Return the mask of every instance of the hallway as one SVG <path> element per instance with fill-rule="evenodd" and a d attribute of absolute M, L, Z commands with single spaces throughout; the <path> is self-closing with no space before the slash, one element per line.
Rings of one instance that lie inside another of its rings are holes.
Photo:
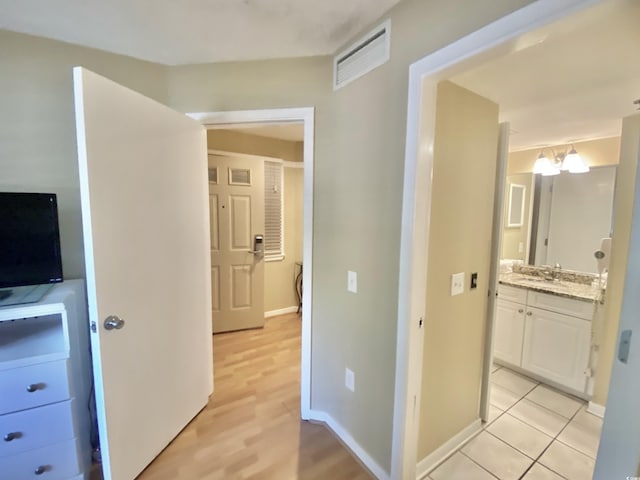
<path fill-rule="evenodd" d="M 153 462 L 137 479 L 144 480 L 166 480 L 267 479 L 344 480 L 371 479 L 366 471 L 325 426 L 300 421 L 300 347 L 301 321 L 295 313 L 267 319 L 265 328 L 213 335 L 215 391 L 208 405 Z"/>

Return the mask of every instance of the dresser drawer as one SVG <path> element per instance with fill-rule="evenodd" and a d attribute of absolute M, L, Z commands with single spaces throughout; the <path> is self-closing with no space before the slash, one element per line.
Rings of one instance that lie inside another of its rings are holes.
<path fill-rule="evenodd" d="M 592 320 L 594 308 L 593 302 L 579 300 L 533 291 L 529 291 L 528 303 L 530 306 L 572 316 L 587 320 Z"/>
<path fill-rule="evenodd" d="M 2 371 L 0 371 L 0 414 L 14 412 L 69 399 L 70 395 L 68 377 L 67 360 L 55 361 Z"/>
<path fill-rule="evenodd" d="M 15 455 L 0 458 L 0 470 L 3 480 L 34 480 L 38 479 L 47 480 L 66 480 L 81 473 L 79 462 L 78 446 L 76 440 L 70 440 Z"/>
<path fill-rule="evenodd" d="M 0 416 L 0 458 L 16 454 L 74 438 L 77 430 L 74 426 L 73 411 L 75 399 L 36 408 Z"/>

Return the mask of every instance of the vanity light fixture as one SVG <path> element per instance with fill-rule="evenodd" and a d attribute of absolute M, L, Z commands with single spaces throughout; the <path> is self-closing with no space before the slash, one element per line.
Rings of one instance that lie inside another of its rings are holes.
<path fill-rule="evenodd" d="M 564 158 L 563 160 L 561 169 L 564 171 L 568 171 L 571 173 L 585 173 L 590 171 L 589 167 L 584 160 L 580 157 L 575 148 L 573 144 L 571 149 Z"/>
<path fill-rule="evenodd" d="M 570 173 L 584 173 L 589 171 L 589 167 L 583 159 L 579 156 L 573 144 L 568 153 L 561 152 L 556 154 L 552 149 L 553 159 L 551 159 L 544 154 L 544 150 L 541 151 L 533 167 L 533 173 L 548 176 L 558 175 L 561 171 L 567 171 Z"/>
<path fill-rule="evenodd" d="M 550 176 L 557 175 L 561 172 L 557 165 L 553 162 L 544 154 L 544 150 L 541 151 L 534 165 L 533 170 L 533 174 L 541 174 L 544 176 Z"/>

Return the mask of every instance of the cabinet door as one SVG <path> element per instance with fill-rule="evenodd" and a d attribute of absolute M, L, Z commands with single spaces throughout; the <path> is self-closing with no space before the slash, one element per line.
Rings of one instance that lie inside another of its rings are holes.
<path fill-rule="evenodd" d="M 590 322 L 570 316 L 529 307 L 526 314 L 524 341 L 522 360 L 522 367 L 557 383 L 581 392 L 585 390 L 586 377 L 584 372 L 588 363 L 590 339 Z"/>
<path fill-rule="evenodd" d="M 524 305 L 502 300 L 498 300 L 496 304 L 495 328 L 494 341 L 494 358 L 517 366 L 521 366 L 521 359 L 524 328 Z"/>

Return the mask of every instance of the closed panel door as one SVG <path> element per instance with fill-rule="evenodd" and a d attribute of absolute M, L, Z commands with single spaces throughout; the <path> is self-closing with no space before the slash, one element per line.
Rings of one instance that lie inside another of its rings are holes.
<path fill-rule="evenodd" d="M 521 361 L 524 328 L 524 305 L 514 303 L 502 300 L 498 300 L 496 307 L 495 323 L 494 346 L 494 356 L 497 359 L 520 367 Z"/>
<path fill-rule="evenodd" d="M 209 184 L 211 232 L 211 261 L 213 312 L 212 323 L 213 333 L 260 327 L 264 326 L 264 262 L 262 254 L 257 253 L 256 236 L 262 236 L 264 231 L 264 166 L 262 160 L 246 157 L 234 157 L 209 154 Z"/>
<path fill-rule="evenodd" d="M 586 384 L 585 370 L 587 366 L 589 354 L 590 322 L 570 316 L 528 307 L 525 323 L 525 339 L 523 348 L 522 367 L 555 382 L 576 390 L 583 392 Z"/>

